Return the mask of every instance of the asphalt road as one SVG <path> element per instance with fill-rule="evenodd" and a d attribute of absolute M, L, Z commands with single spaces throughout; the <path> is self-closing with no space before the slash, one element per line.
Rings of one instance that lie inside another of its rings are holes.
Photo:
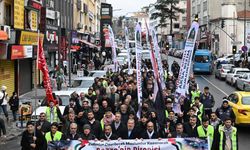
<path fill-rule="evenodd" d="M 237 90 L 233 87 L 227 84 L 226 83 L 226 82 L 215 78 L 214 75 L 200 74 L 196 75 L 195 74 L 196 81 L 198 84 L 201 91 L 203 91 L 204 86 L 208 86 L 215 99 L 215 105 L 214 110 L 216 110 L 216 108 L 221 106 L 223 97 L 227 96 Z M 239 150 L 249 150 L 250 148 L 250 141 L 249 143 L 250 135 L 250 126 L 248 127 L 237 127 L 238 131 L 239 141 Z M 180 64 L 181 60 L 182 59 L 174 58 L 170 56 L 169 59 L 169 65 L 170 67 L 174 59 L 176 61 Z M 192 68 L 191 71 L 192 73 Z"/>
<path fill-rule="evenodd" d="M 214 110 L 218 107 L 220 107 L 222 102 L 222 98 L 228 95 L 229 95 L 236 90 L 236 89 L 227 84 L 223 81 L 221 81 L 217 79 L 215 79 L 214 75 L 195 75 L 197 83 L 199 84 L 199 88 L 202 90 L 205 86 L 208 86 L 210 88 L 210 92 L 212 93 L 214 97 L 216 102 Z M 250 135 L 250 127 L 238 127 L 239 143 L 239 150 L 249 150 L 250 148 L 250 141 L 249 143 Z M 17 137 L 17 138 L 11 141 L 4 145 L 0 145 L 0 150 L 20 150 L 20 142 L 21 138 L 19 137 Z M 182 62 L 180 61 L 182 60 L 171 57 L 169 57 L 169 63 L 170 67 L 171 65 L 174 59 L 175 60 L 179 63 Z"/>

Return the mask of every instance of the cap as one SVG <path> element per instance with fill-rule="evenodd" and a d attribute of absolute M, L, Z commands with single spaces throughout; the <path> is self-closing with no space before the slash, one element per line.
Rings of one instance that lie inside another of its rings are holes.
<path fill-rule="evenodd" d="M 222 103 L 228 103 L 228 100 L 227 99 L 223 99 Z"/>
<path fill-rule="evenodd" d="M 85 124 L 83 127 L 83 130 L 87 129 L 91 129 L 91 128 L 89 124 Z"/>
<path fill-rule="evenodd" d="M 2 88 L 1 86 L 2 91 L 6 91 L 7 89 L 7 87 L 3 85 Z"/>

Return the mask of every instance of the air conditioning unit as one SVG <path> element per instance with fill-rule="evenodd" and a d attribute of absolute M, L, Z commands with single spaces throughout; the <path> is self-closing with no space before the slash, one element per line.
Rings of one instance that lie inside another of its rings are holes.
<path fill-rule="evenodd" d="M 10 39 L 10 26 L 4 25 L 5 26 L 1 26 L 1 30 L 6 32 L 8 36 L 8 39 Z"/>
<path fill-rule="evenodd" d="M 77 26 L 78 29 L 83 29 L 83 24 L 82 23 L 78 23 Z"/>

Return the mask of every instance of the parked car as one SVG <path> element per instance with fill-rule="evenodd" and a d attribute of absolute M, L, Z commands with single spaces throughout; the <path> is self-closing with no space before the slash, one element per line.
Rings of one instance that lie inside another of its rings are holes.
<path fill-rule="evenodd" d="M 245 73 L 249 73 L 250 71 L 248 68 L 232 68 L 228 74 L 226 76 L 226 82 L 232 85 L 234 85 L 236 81 L 237 78 L 241 75 Z"/>
<path fill-rule="evenodd" d="M 60 98 L 59 107 L 61 114 L 63 114 L 66 106 L 69 104 L 69 100 L 71 95 L 74 91 L 70 90 L 66 91 L 56 91 L 52 92 L 58 97 L 59 100 Z M 46 109 L 48 105 L 46 97 L 45 99 L 44 97 L 43 101 L 42 101 L 40 106 L 36 108 L 34 112 L 32 113 L 31 117 L 31 121 L 35 121 L 40 118 L 39 117 L 40 113 L 45 113 Z M 81 92 L 77 92 L 78 94 Z"/>
<path fill-rule="evenodd" d="M 250 73 L 247 73 L 243 74 L 241 77 L 240 75 L 236 81 L 235 85 L 237 89 L 245 91 L 250 91 Z"/>
<path fill-rule="evenodd" d="M 232 68 L 235 66 L 232 64 L 220 64 L 217 66 L 216 64 L 215 74 L 215 78 L 219 78 L 220 80 L 224 80 L 225 79 L 227 74 L 231 69 Z"/>
<path fill-rule="evenodd" d="M 235 124 L 238 125 L 250 125 L 250 92 L 241 92 L 237 91 L 229 95 L 228 100 L 230 106 L 231 106 L 236 117 Z"/>
<path fill-rule="evenodd" d="M 91 77 L 102 77 L 106 75 L 106 71 L 104 70 L 92 70 L 94 71 L 89 71 L 89 72 L 88 76 Z"/>
<path fill-rule="evenodd" d="M 97 77 L 78 77 L 76 78 L 75 78 L 72 84 L 71 88 L 68 89 L 71 90 L 79 89 L 84 88 L 82 89 L 87 88 L 91 87 L 94 82 L 94 79 Z"/>

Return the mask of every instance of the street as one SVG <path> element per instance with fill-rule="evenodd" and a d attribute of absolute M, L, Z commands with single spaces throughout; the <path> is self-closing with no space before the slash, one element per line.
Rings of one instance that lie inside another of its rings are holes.
<path fill-rule="evenodd" d="M 230 94 L 235 91 L 235 88 L 230 86 L 223 81 L 221 81 L 217 79 L 215 79 L 214 75 L 195 75 L 196 79 L 196 80 L 199 85 L 200 90 L 202 90 L 205 86 L 209 86 L 210 90 L 214 97 L 216 102 L 215 105 L 214 110 L 218 107 L 220 107 L 222 100 L 222 98 Z M 250 132 L 245 132 L 250 130 L 250 127 L 238 127 L 239 140 L 239 144 L 240 150 L 248 150 L 250 146 L 248 139 L 250 139 Z M 0 150 L 8 149 L 9 150 L 19 150 L 20 148 L 20 143 L 21 137 L 18 137 L 11 141 L 9 141 L 3 148 L 3 145 L 0 146 Z M 169 65 L 171 65 L 173 61 L 174 60 L 176 60 L 179 64 L 181 60 L 173 57 L 169 56 Z"/>

